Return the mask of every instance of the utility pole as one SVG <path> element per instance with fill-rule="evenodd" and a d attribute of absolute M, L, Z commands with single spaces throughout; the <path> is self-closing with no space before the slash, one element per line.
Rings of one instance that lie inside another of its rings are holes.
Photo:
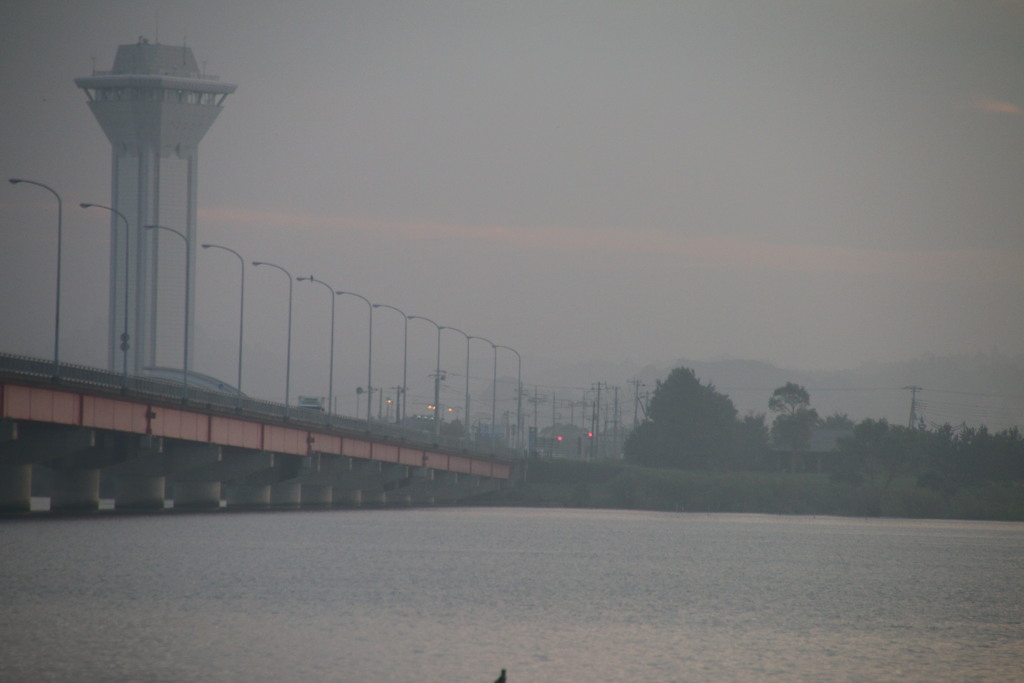
<path fill-rule="evenodd" d="M 594 404 L 594 409 L 592 415 L 592 434 L 590 448 L 590 458 L 592 461 L 596 458 L 597 450 L 597 442 L 600 437 L 599 431 L 601 411 L 601 391 L 602 383 L 598 382 L 595 386 L 596 390 L 596 398 Z"/>
<path fill-rule="evenodd" d="M 634 413 L 633 430 L 637 429 L 639 425 L 639 410 L 640 404 L 639 389 L 642 385 L 639 379 L 634 379 L 629 381 L 629 384 L 633 385 L 634 391 Z"/>
<path fill-rule="evenodd" d="M 538 422 L 539 406 L 542 403 L 546 401 L 546 397 L 539 396 L 539 388 L 535 384 L 534 391 L 534 395 L 526 399 L 533 405 L 533 423 L 534 445 L 535 450 L 540 451 L 540 438 Z"/>
<path fill-rule="evenodd" d="M 615 385 L 614 390 L 613 436 L 613 442 L 615 445 L 617 455 L 619 447 L 619 442 L 620 434 L 619 430 L 620 416 L 620 410 L 618 393 L 619 387 Z"/>
<path fill-rule="evenodd" d="M 909 419 L 908 422 L 908 428 L 913 428 L 917 422 L 916 405 L 916 393 L 922 390 L 922 387 L 912 385 L 903 387 L 903 389 L 911 391 L 912 396 Z"/>

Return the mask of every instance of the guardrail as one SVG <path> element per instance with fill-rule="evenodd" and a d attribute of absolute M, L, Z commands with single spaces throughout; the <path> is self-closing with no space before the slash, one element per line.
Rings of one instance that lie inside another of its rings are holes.
<path fill-rule="evenodd" d="M 327 428 L 351 433 L 368 434 L 459 452 L 469 451 L 501 458 L 514 457 L 514 450 L 489 444 L 485 448 L 463 438 L 437 437 L 422 430 L 389 423 L 328 414 L 237 394 L 210 390 L 158 378 L 124 374 L 89 366 L 66 363 L 55 364 L 48 360 L 0 352 L 0 375 L 30 379 L 35 382 L 94 388 L 100 391 L 137 399 L 190 404 L 215 412 L 304 425 L 319 429 Z"/>

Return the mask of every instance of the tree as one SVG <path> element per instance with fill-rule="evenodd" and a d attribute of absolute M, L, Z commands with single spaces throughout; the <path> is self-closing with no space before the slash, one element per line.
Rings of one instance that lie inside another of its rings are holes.
<path fill-rule="evenodd" d="M 850 436 L 839 441 L 839 465 L 836 471 L 836 479 L 858 484 L 865 476 L 882 482 L 883 488 L 887 489 L 895 478 L 919 472 L 923 463 L 921 453 L 929 435 L 923 431 L 903 426 L 891 425 L 884 419 L 866 419 L 855 426 Z M 933 488 L 937 483 L 937 478 L 933 475 L 924 480 Z"/>
<path fill-rule="evenodd" d="M 851 431 L 855 425 L 854 421 L 846 414 L 836 411 L 831 415 L 819 421 L 821 428 L 838 430 Z"/>
<path fill-rule="evenodd" d="M 737 425 L 737 412 L 730 398 L 716 391 L 713 385 L 702 385 L 692 369 L 680 367 L 673 370 L 664 381 L 659 381 L 649 402 L 646 421 L 631 433 L 625 444 L 626 457 L 640 465 L 688 469 L 722 469 L 729 463 L 734 453 Z"/>
<path fill-rule="evenodd" d="M 811 437 L 818 422 L 817 412 L 809 406 L 810 400 L 808 391 L 803 387 L 788 381 L 784 386 L 777 388 L 773 393 L 769 401 L 769 409 L 777 414 L 772 426 L 772 434 L 776 442 L 790 451 L 790 471 L 796 471 L 796 455 L 807 448 Z"/>
<path fill-rule="evenodd" d="M 736 446 L 732 469 L 749 471 L 764 470 L 768 465 L 770 450 L 770 431 L 767 425 L 765 413 L 747 414 L 738 422 Z"/>

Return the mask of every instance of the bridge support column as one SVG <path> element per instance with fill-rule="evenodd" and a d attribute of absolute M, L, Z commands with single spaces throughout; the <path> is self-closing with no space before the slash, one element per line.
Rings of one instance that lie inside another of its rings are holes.
<path fill-rule="evenodd" d="M 0 513 L 19 512 L 28 512 L 31 508 L 31 482 L 32 466 L 28 464 L 8 466 L 0 466 Z"/>
<path fill-rule="evenodd" d="M 50 506 L 52 512 L 81 512 L 98 510 L 99 504 L 100 469 L 54 469 L 52 475 Z"/>
<path fill-rule="evenodd" d="M 335 489 L 333 497 L 335 506 L 348 507 L 361 507 L 363 502 L 362 491 L 358 489 L 345 489 L 339 490 Z"/>
<path fill-rule="evenodd" d="M 302 484 L 301 489 L 301 506 L 304 508 L 331 507 L 333 500 L 333 487 L 329 485 Z"/>
<path fill-rule="evenodd" d="M 226 488 L 226 504 L 229 509 L 236 508 L 267 508 L 270 503 L 270 485 L 263 485 L 230 484 Z"/>
<path fill-rule="evenodd" d="M 176 481 L 173 485 L 174 509 L 220 509 L 221 483 L 217 481 Z"/>
<path fill-rule="evenodd" d="M 299 507 L 301 501 L 302 487 L 299 483 L 287 482 L 270 484 L 269 505 L 275 508 L 295 508 Z"/>
<path fill-rule="evenodd" d="M 361 490 L 360 495 L 361 500 L 359 505 L 364 506 L 382 506 L 387 504 L 388 500 L 387 493 L 382 491 L 362 492 Z"/>
<path fill-rule="evenodd" d="M 165 478 L 161 476 L 120 476 L 115 479 L 115 509 L 120 511 L 129 510 L 164 510 L 165 490 Z"/>

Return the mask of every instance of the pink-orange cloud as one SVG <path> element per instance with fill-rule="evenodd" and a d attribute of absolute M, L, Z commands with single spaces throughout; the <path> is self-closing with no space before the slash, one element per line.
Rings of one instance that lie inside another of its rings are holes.
<path fill-rule="evenodd" d="M 1022 115 L 1024 112 L 1018 105 L 1008 102 L 997 100 L 990 98 L 977 98 L 970 103 L 971 108 L 988 113 L 1006 115 Z"/>
<path fill-rule="evenodd" d="M 462 225 L 431 222 L 395 222 L 355 219 L 344 217 L 228 209 L 204 209 L 199 212 L 204 223 L 234 223 L 368 237 L 405 242 L 450 240 L 454 243 L 469 243 L 507 250 L 600 254 L 603 258 L 638 257 L 651 260 L 652 265 L 725 271 L 761 271 L 847 274 L 881 278 L 892 277 L 922 281 L 946 281 L 971 277 L 1017 284 L 1024 269 L 1024 252 L 980 248 L 962 249 L 884 249 L 782 242 L 732 235 L 702 235 L 645 228 L 595 228 L 574 226 L 512 227 L 494 224 Z"/>

